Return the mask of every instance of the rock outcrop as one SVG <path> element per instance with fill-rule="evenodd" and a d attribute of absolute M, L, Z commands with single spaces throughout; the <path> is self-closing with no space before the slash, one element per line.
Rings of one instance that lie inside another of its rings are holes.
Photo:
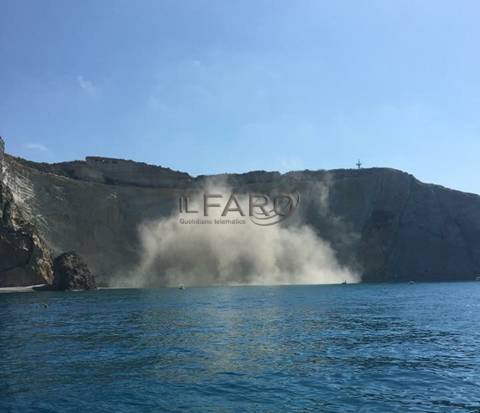
<path fill-rule="evenodd" d="M 0 137 L 0 182 L 3 182 L 3 167 L 4 159 L 5 145 L 4 141 L 2 137 Z"/>
<path fill-rule="evenodd" d="M 51 289 L 61 291 L 84 290 L 91 290 L 96 289 L 96 282 L 86 263 L 82 260 L 80 256 L 74 252 L 66 252 L 55 258 L 53 265 L 54 271 L 54 277 Z"/>
<path fill-rule="evenodd" d="M 72 179 L 114 185 L 133 186 L 151 188 L 175 188 L 188 186 L 191 178 L 188 174 L 159 166 L 151 165 L 141 162 L 105 157 L 89 156 L 83 161 L 78 161 L 64 162 L 51 164 L 30 162 L 22 159 L 16 159 L 21 163 L 32 167 L 43 172 L 67 177 Z"/>
<path fill-rule="evenodd" d="M 15 203 L 10 189 L 0 181 L 0 287 L 21 286 L 50 283 L 53 277 L 51 252 L 34 226 L 27 222 L 20 209 Z"/>

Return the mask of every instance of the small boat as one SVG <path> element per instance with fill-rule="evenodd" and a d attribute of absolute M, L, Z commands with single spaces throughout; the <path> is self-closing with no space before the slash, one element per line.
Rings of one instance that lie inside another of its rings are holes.
<path fill-rule="evenodd" d="M 178 288 L 178 289 L 183 290 L 185 289 L 185 287 L 182 283 Z"/>
<path fill-rule="evenodd" d="M 347 283 L 347 281 L 345 280 L 340 284 L 342 285 L 346 285 Z"/>
<path fill-rule="evenodd" d="M 415 284 L 415 281 L 411 280 L 410 282 L 409 280 L 409 284 Z"/>

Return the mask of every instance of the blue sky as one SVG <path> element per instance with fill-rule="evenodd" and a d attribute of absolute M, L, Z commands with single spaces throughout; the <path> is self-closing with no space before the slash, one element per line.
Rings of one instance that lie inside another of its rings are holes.
<path fill-rule="evenodd" d="M 476 1 L 303 1 L 226 1 L 161 1 L 43 1 L 2 0 L 0 16 L 0 134 L 5 137 L 9 153 L 39 161 L 57 162 L 99 155 L 139 160 L 197 174 L 267 170 L 351 168 L 359 157 L 366 166 L 388 166 L 408 171 L 423 180 L 480 194 L 480 52 L 480 3 Z"/>

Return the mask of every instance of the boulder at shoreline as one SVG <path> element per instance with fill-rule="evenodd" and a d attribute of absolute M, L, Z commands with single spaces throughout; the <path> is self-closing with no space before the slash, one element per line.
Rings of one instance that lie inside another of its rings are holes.
<path fill-rule="evenodd" d="M 53 264 L 54 278 L 51 288 L 53 290 L 63 291 L 74 290 L 92 290 L 97 288 L 95 278 L 90 271 L 87 265 L 77 253 L 70 251 L 62 254 L 55 259 Z"/>

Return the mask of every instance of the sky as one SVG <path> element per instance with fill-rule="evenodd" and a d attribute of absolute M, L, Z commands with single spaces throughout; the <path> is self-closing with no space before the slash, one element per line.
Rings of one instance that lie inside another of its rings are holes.
<path fill-rule="evenodd" d="M 352 168 L 359 158 L 365 167 L 389 167 L 405 170 L 421 180 L 480 194 L 480 24 L 480 1 L 420 0 L 416 1 L 228 0 L 48 1 L 0 0 L 0 134 L 5 140 L 8 153 L 36 161 L 59 162 L 94 155 L 132 159 L 184 171 L 193 175 L 256 170 L 281 170 Z"/>

